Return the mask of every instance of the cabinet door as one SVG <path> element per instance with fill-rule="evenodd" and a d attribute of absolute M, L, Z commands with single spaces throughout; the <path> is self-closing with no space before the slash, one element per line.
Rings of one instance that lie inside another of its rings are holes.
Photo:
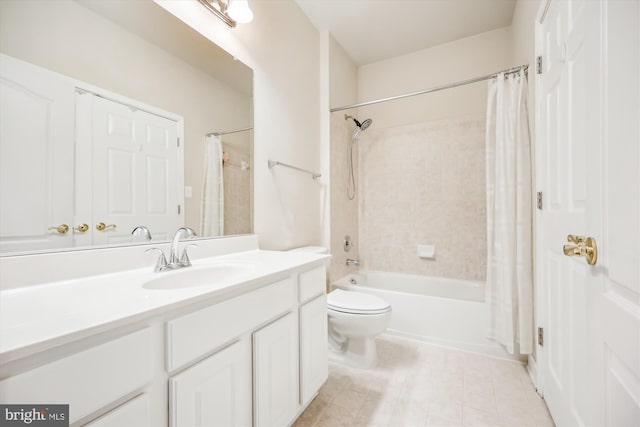
<path fill-rule="evenodd" d="M 261 329 L 253 334 L 254 382 L 254 425 L 258 427 L 262 426 L 275 427 L 288 425 L 296 415 L 298 400 L 298 334 L 295 315 L 291 313 Z"/>
<path fill-rule="evenodd" d="M 300 382 L 301 392 L 300 394 L 301 404 L 304 405 L 310 401 L 327 379 L 328 373 L 328 349 L 327 326 L 327 316 L 326 295 L 323 295 L 300 307 Z"/>
<path fill-rule="evenodd" d="M 169 383 L 170 403 L 170 425 L 174 427 L 197 426 L 219 426 L 223 427 L 251 425 L 252 414 L 251 399 L 251 355 L 250 343 L 247 339 L 235 343 L 170 379 Z"/>

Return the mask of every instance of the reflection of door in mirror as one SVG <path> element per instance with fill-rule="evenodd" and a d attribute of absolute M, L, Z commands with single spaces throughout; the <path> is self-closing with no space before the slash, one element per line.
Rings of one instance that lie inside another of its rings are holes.
<path fill-rule="evenodd" d="M 201 199 L 204 170 L 204 139 L 206 134 L 253 127 L 253 71 L 152 1 L 55 0 L 0 1 L 0 52 L 59 74 L 91 92 L 99 91 L 105 98 L 128 104 L 121 97 L 107 96 L 115 94 L 158 108 L 137 108 L 169 119 L 176 119 L 163 113 L 169 111 L 184 118 L 181 124 L 184 171 L 182 193 L 186 193 L 181 210 L 185 225 L 198 230 L 202 207 Z M 223 149 L 231 159 L 224 169 L 225 205 L 225 234 L 250 233 L 253 228 L 253 132 L 248 131 L 223 135 Z M 37 251 L 52 251 L 57 250 L 46 239 L 53 239 L 56 248 L 60 239 L 67 238 L 77 246 L 94 245 L 80 240 L 89 240 L 89 232 L 96 234 L 96 222 L 121 226 L 116 222 L 101 218 L 77 219 L 71 218 L 58 221 L 46 220 L 46 227 L 68 224 L 69 232 L 63 235 L 52 229 L 40 245 L 34 244 L 30 247 Z M 67 155 L 59 149 L 47 151 L 54 158 L 49 164 L 57 169 L 70 171 L 68 165 L 73 159 L 73 146 L 66 145 Z M 16 212 L 25 212 L 30 208 L 24 205 L 16 192 L 10 204 Z M 74 201 L 68 185 L 49 184 L 53 188 L 63 189 L 70 202 Z M 43 151 L 24 149 L 34 157 L 30 162 L 42 161 Z M 37 173 L 22 171 L 27 177 L 52 171 L 41 168 Z M 24 177 L 14 178 L 3 170 L 2 175 L 10 180 L 24 182 Z M 113 229 L 105 229 L 102 237 L 114 237 Z M 24 198 L 26 202 L 46 200 L 36 196 Z M 75 161 L 75 167 L 88 167 L 89 163 L 79 164 Z M 87 224 L 85 235 L 80 232 L 82 224 Z M 49 194 L 56 202 L 62 196 Z M 159 236 L 152 232 L 153 240 L 161 240 Z M 71 135 L 64 141 L 73 141 L 73 129 Z M 20 231 L 12 226 L 11 233 Z M 41 191 L 33 185 L 31 191 Z M 90 189 L 93 198 L 99 196 Z M 0 232 L 0 252 L 3 245 Z M 78 229 L 72 237 L 70 231 Z"/>
<path fill-rule="evenodd" d="M 154 240 L 167 240 L 176 229 L 184 224 L 183 199 L 183 171 L 181 137 L 181 122 L 142 110 L 130 103 L 124 104 L 86 92 L 80 92 L 77 96 L 77 105 L 76 194 L 76 223 L 85 223 L 89 220 L 93 225 L 89 231 L 76 234 L 76 245 L 81 246 L 126 243 L 132 243 L 132 230 L 138 226 L 146 226 Z"/>
<path fill-rule="evenodd" d="M 0 61 L 0 252 L 14 252 L 34 249 L 70 247 L 73 241 L 73 162 L 74 120 L 74 85 L 68 80 L 60 76 L 2 55 Z"/>
<path fill-rule="evenodd" d="M 2 169 L 1 191 L 2 201 L 0 246 L 3 253 L 37 249 L 127 243 L 133 242 L 132 230 L 137 226 L 147 226 L 155 240 L 166 240 L 175 229 L 184 224 L 182 117 L 93 87 L 89 93 L 77 82 L 57 74 L 2 55 L 2 107 L 0 114 Z M 28 212 L 18 206 L 27 198 L 30 202 Z M 74 177 L 74 139 L 76 168 Z"/>

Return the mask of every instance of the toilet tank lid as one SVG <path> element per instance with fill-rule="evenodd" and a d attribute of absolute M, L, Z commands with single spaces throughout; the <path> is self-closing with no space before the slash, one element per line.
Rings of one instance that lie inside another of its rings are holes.
<path fill-rule="evenodd" d="M 302 246 L 304 247 L 300 247 L 292 249 L 289 251 L 299 252 L 303 252 L 319 254 L 327 254 L 329 250 L 325 247 L 319 246 Z"/>

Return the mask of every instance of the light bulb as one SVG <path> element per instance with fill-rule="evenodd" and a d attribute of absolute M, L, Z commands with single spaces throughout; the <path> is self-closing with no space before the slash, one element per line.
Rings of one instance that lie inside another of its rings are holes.
<path fill-rule="evenodd" d="M 226 11 L 229 17 L 239 23 L 247 23 L 253 21 L 253 13 L 249 7 L 247 0 L 229 0 L 229 5 Z"/>

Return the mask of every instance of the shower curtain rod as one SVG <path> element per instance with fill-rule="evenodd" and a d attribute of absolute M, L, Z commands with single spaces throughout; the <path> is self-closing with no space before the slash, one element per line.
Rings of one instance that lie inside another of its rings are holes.
<path fill-rule="evenodd" d="M 526 74 L 528 70 L 528 64 L 526 64 L 483 76 L 435 87 L 424 90 L 386 98 L 370 101 L 344 106 L 330 109 L 330 112 L 336 112 L 380 103 L 430 93 L 474 83 L 490 79 L 495 77 L 499 74 L 503 72 L 506 74 L 517 72 L 524 68 Z"/>
<path fill-rule="evenodd" d="M 248 127 L 244 128 L 228 131 L 215 132 L 207 133 L 206 135 L 207 137 L 214 136 L 219 136 L 229 134 L 237 133 L 246 131 L 253 130 L 253 127 Z"/>

